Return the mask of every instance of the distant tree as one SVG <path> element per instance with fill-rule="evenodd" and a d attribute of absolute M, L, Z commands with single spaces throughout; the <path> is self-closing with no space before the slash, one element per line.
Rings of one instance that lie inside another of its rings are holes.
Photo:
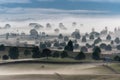
<path fill-rule="evenodd" d="M 82 46 L 81 49 L 82 52 L 88 52 L 88 50 L 86 46 Z"/>
<path fill-rule="evenodd" d="M 69 41 L 69 37 L 67 36 L 65 36 L 64 39 L 64 41 Z"/>
<path fill-rule="evenodd" d="M 4 44 L 1 44 L 0 47 L 0 51 L 4 51 L 5 49 L 5 48 Z"/>
<path fill-rule="evenodd" d="M 66 46 L 66 42 L 62 42 L 61 44 L 60 42 L 60 46 L 66 47 L 64 46 Z"/>
<path fill-rule="evenodd" d="M 93 47 L 88 43 L 86 43 L 86 47 L 89 48 Z"/>
<path fill-rule="evenodd" d="M 45 43 L 41 42 L 40 43 L 40 49 L 45 49 L 47 47 Z"/>
<path fill-rule="evenodd" d="M 118 37 L 116 38 L 115 39 L 116 44 L 120 43 L 120 39 Z"/>
<path fill-rule="evenodd" d="M 54 43 L 55 48 L 56 47 L 59 47 L 60 45 L 58 41 Z"/>
<path fill-rule="evenodd" d="M 24 54 L 26 56 L 30 55 L 31 53 L 31 51 L 27 49 L 25 49 Z"/>
<path fill-rule="evenodd" d="M 105 43 L 101 43 L 103 44 L 100 44 L 100 48 L 103 49 L 105 49 L 107 45 Z"/>
<path fill-rule="evenodd" d="M 6 55 L 3 55 L 2 58 L 4 60 L 8 60 L 10 58 Z"/>
<path fill-rule="evenodd" d="M 111 42 L 111 45 L 115 44 L 114 43 L 113 39 Z"/>
<path fill-rule="evenodd" d="M 6 40 L 10 39 L 9 38 L 9 33 L 6 33 Z"/>
<path fill-rule="evenodd" d="M 117 47 L 117 50 L 120 50 L 120 45 L 117 45 L 116 49 Z"/>
<path fill-rule="evenodd" d="M 59 34 L 58 39 L 63 39 L 63 35 L 61 34 Z"/>
<path fill-rule="evenodd" d="M 31 29 L 30 32 L 30 36 L 35 39 L 38 38 L 38 31 L 35 29 Z"/>
<path fill-rule="evenodd" d="M 61 54 L 61 58 L 65 58 L 68 57 L 68 53 L 65 51 L 64 50 Z"/>
<path fill-rule="evenodd" d="M 50 58 L 52 51 L 51 50 L 46 48 L 47 49 L 43 49 L 42 54 L 48 59 L 49 56 Z"/>
<path fill-rule="evenodd" d="M 55 51 L 52 56 L 52 57 L 57 58 L 60 56 L 60 55 L 58 51 Z"/>
<path fill-rule="evenodd" d="M 111 36 L 109 35 L 107 35 L 106 40 L 111 40 Z"/>
<path fill-rule="evenodd" d="M 111 51 L 112 49 L 111 45 L 107 45 L 105 49 L 107 51 Z"/>
<path fill-rule="evenodd" d="M 97 44 L 101 42 L 102 41 L 100 37 L 98 37 L 94 42 L 94 44 Z"/>
<path fill-rule="evenodd" d="M 34 47 L 33 47 L 32 51 L 33 55 L 32 53 L 32 58 L 40 58 L 41 57 L 41 53 L 38 47 L 36 46 Z"/>
<path fill-rule="evenodd" d="M 18 59 L 19 56 L 19 52 L 18 47 L 11 47 L 9 50 L 9 57 L 12 59 Z"/>
<path fill-rule="evenodd" d="M 94 40 L 94 35 L 90 35 L 89 39 L 92 40 Z"/>
<path fill-rule="evenodd" d="M 82 38 L 81 37 L 79 30 L 75 30 L 72 34 L 71 36 L 74 38 L 78 39 Z"/>
<path fill-rule="evenodd" d="M 74 43 L 70 40 L 66 46 L 65 46 L 64 50 L 69 51 L 73 51 L 74 47 L 73 44 Z"/>
<path fill-rule="evenodd" d="M 74 44 L 74 49 L 78 49 L 79 48 L 79 44 Z"/>
<path fill-rule="evenodd" d="M 52 46 L 50 45 L 52 45 L 50 41 L 46 41 L 48 42 L 45 42 L 46 47 L 43 48 L 50 47 Z"/>
<path fill-rule="evenodd" d="M 94 48 L 94 50 L 92 54 L 92 58 L 96 60 L 99 60 L 100 58 L 101 49 L 97 46 Z"/>
<path fill-rule="evenodd" d="M 75 58 L 77 60 L 81 60 L 86 58 L 86 57 L 85 53 L 81 51 Z"/>
<path fill-rule="evenodd" d="M 86 42 L 87 41 L 85 36 L 82 37 L 82 42 Z"/>
<path fill-rule="evenodd" d="M 114 58 L 115 61 L 120 61 L 120 56 L 116 55 Z"/>

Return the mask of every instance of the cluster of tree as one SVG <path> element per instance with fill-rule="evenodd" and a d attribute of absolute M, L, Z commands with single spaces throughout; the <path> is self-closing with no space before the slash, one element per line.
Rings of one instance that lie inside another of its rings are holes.
<path fill-rule="evenodd" d="M 120 55 L 119 57 L 118 55 L 114 57 L 115 62 L 116 61 L 120 61 Z"/>

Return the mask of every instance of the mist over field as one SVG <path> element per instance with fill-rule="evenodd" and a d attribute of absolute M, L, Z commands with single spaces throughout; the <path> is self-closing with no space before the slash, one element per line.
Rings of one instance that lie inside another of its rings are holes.
<path fill-rule="evenodd" d="M 120 19 L 118 18 L 101 18 L 103 17 L 99 18 L 101 17 L 95 18 L 97 17 L 90 18 L 86 17 L 82 18 L 84 17 L 77 17 L 79 18 L 73 17 L 66 17 L 64 18 L 48 19 L 32 20 L 18 21 L 20 20 L 12 21 L 13 20 L 9 21 L 0 21 L 0 27 L 4 27 L 6 23 L 7 24 L 10 24 L 11 26 L 11 28 L 7 29 L 0 29 L 0 33 L 1 32 L 0 34 L 2 34 L 9 32 L 10 34 L 10 32 L 17 33 L 15 32 L 19 33 L 26 32 L 24 33 L 29 34 L 30 29 L 33 29 L 28 25 L 31 23 L 37 23 L 43 26 L 44 28 L 37 29 L 38 32 L 45 32 L 49 34 L 55 34 L 54 29 L 58 28 L 59 30 L 59 23 L 63 23 L 63 25 L 68 29 L 66 30 L 60 30 L 59 34 L 60 33 L 66 33 L 68 34 L 73 32 L 74 31 L 76 30 L 74 29 L 79 29 L 81 33 L 85 33 L 88 32 L 88 33 L 92 31 L 92 28 L 95 28 L 95 32 L 96 31 L 100 32 L 102 30 L 106 27 L 108 27 L 108 30 L 113 32 L 114 30 L 114 28 L 118 28 L 120 25 L 119 20 L 120 22 Z M 46 26 L 47 23 L 50 23 L 52 28 L 51 29 L 47 29 Z M 72 26 L 73 21 L 74 22 L 76 22 L 76 25 L 74 26 Z"/>

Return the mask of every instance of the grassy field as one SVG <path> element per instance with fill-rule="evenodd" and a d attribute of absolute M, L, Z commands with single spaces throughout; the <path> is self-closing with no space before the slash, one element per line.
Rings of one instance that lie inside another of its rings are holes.
<path fill-rule="evenodd" d="M 0 76 L 0 80 L 120 80 L 120 76 L 118 75 L 63 75 L 59 76 L 55 75 L 13 75 L 11 76 Z"/>

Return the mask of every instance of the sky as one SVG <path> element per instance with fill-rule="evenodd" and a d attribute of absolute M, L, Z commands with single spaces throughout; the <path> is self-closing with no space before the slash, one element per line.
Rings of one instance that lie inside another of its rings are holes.
<path fill-rule="evenodd" d="M 61 17 L 70 16 L 76 17 L 77 16 L 81 16 L 98 17 L 104 16 L 105 17 L 117 16 L 118 17 L 120 13 L 120 0 L 0 0 L 0 18 L 3 19 L 14 19 L 19 18 L 19 20 L 26 19 L 38 19 L 38 16 L 42 18 L 46 18 L 53 17 L 55 18 L 61 16 Z"/>

